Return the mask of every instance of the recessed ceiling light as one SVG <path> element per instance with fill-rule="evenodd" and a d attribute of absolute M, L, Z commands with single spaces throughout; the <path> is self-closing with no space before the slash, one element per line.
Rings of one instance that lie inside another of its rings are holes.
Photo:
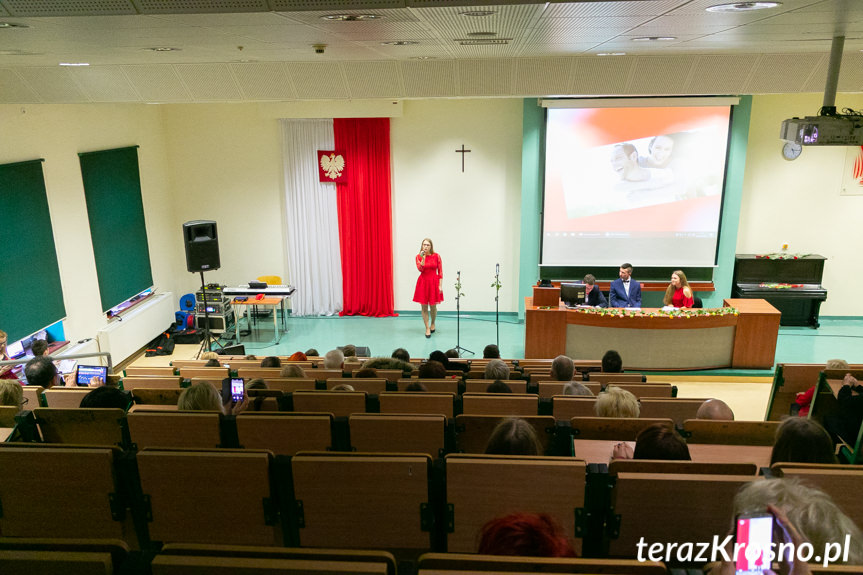
<path fill-rule="evenodd" d="M 676 40 L 676 37 L 659 37 L 653 36 L 655 37 L 636 37 L 632 39 L 632 41 L 643 42 L 669 41 Z"/>
<path fill-rule="evenodd" d="M 489 38 L 485 39 L 479 38 L 481 39 L 457 39 L 454 41 L 463 46 L 495 45 L 505 45 L 509 43 L 512 39 L 506 38 Z"/>
<path fill-rule="evenodd" d="M 480 37 L 492 37 L 497 36 L 497 32 L 492 32 L 488 31 L 486 32 L 471 32 L 466 35 L 469 37 L 473 37 L 471 38 Z"/>
<path fill-rule="evenodd" d="M 496 14 L 496 11 L 486 10 L 476 10 L 474 11 L 470 11 L 460 12 L 459 14 L 463 16 L 474 17 L 483 17 L 490 16 Z"/>
<path fill-rule="evenodd" d="M 374 14 L 331 14 L 322 16 L 321 19 L 332 21 L 368 21 L 382 18 L 382 16 Z"/>
<path fill-rule="evenodd" d="M 29 28 L 28 25 L 11 22 L 0 21 L 0 29 L 23 28 Z"/>
<path fill-rule="evenodd" d="M 604 52 L 602 53 L 598 53 L 597 56 L 622 56 L 627 54 L 624 52 Z"/>
<path fill-rule="evenodd" d="M 58 64 L 60 65 L 58 66 L 74 67 L 83 67 L 91 65 L 89 63 L 79 62 L 62 62 Z"/>
<path fill-rule="evenodd" d="M 707 12 L 739 12 L 750 11 L 774 8 L 781 5 L 781 2 L 769 1 L 749 1 L 747 2 L 741 2 L 716 5 L 705 8 Z"/>
<path fill-rule="evenodd" d="M 163 46 L 158 46 L 160 47 L 152 47 L 146 48 L 144 49 L 148 51 L 159 52 L 165 52 L 180 51 L 181 49 L 179 48 Z"/>
<path fill-rule="evenodd" d="M 416 57 L 412 57 L 409 59 L 416 60 L 430 60 L 437 59 L 436 57 L 428 56 L 414 56 Z"/>
<path fill-rule="evenodd" d="M 0 55 L 7 56 L 26 56 L 41 55 L 45 53 L 29 52 L 18 49 L 0 49 Z"/>
<path fill-rule="evenodd" d="M 388 41 L 386 42 L 381 42 L 381 45 L 394 46 L 403 46 L 416 45 L 420 43 L 416 41 Z"/>

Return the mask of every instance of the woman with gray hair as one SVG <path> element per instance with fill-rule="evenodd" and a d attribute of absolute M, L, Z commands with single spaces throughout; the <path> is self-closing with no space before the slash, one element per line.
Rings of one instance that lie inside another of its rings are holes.
<path fill-rule="evenodd" d="M 509 380 L 510 371 L 505 362 L 499 359 L 493 359 L 487 363 L 484 373 L 484 379 L 493 380 Z"/>

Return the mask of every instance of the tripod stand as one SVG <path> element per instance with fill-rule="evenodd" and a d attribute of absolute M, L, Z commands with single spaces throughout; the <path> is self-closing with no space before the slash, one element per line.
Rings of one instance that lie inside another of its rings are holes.
<path fill-rule="evenodd" d="M 205 321 L 204 328 L 204 338 L 201 343 L 201 345 L 194 359 L 198 359 L 206 346 L 206 351 L 212 351 L 212 344 L 214 343 L 221 349 L 225 348 L 216 338 L 212 336 L 210 329 L 207 295 L 204 277 L 204 272 L 200 271 L 202 297 L 203 297 Z"/>
<path fill-rule="evenodd" d="M 464 347 L 460 346 L 460 298 L 463 294 L 461 292 L 460 271 L 457 271 L 456 293 L 457 292 L 456 298 L 457 310 L 457 344 L 455 348 L 461 358 L 462 352 L 466 352 L 472 354 L 473 356 L 474 352 Z"/>

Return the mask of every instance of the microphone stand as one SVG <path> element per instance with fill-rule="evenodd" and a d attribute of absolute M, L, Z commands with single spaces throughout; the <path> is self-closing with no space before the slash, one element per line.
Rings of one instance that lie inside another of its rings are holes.
<path fill-rule="evenodd" d="M 496 344 L 499 348 L 499 291 L 501 287 L 499 280 L 499 262 L 496 265 L 495 279 L 492 285 L 496 290 L 495 300 L 496 310 L 495 320 L 496 326 Z"/>
<path fill-rule="evenodd" d="M 461 351 L 469 353 L 472 355 L 475 353 L 470 350 L 461 346 L 460 345 L 460 298 L 462 295 L 461 290 L 460 271 L 457 271 L 457 280 L 455 285 L 457 294 L 456 296 L 457 312 L 457 344 L 455 348 L 461 358 Z"/>

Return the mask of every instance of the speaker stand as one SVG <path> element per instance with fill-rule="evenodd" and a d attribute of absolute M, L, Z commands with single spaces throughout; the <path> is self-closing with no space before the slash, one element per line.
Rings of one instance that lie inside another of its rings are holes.
<path fill-rule="evenodd" d="M 204 271 L 200 271 L 201 284 L 205 315 L 204 338 L 201 343 L 201 345 L 194 359 L 198 359 L 203 352 L 205 347 L 207 352 L 212 351 L 212 344 L 214 344 L 221 349 L 225 348 L 217 339 L 213 337 L 209 327 L 209 320 L 207 294 L 205 287 Z"/>

